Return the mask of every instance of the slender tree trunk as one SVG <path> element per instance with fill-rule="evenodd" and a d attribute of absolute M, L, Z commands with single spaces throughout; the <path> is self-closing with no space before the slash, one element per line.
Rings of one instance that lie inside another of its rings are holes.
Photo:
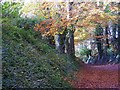
<path fill-rule="evenodd" d="M 118 43 L 117 48 L 118 46 L 117 53 L 118 53 L 117 56 L 119 57 L 116 58 L 117 60 L 116 59 L 117 63 L 120 63 L 120 23 L 119 25 L 120 20 L 119 19 L 118 26 L 118 41 L 117 39 Z"/>
<path fill-rule="evenodd" d="M 108 33 L 108 29 L 109 29 L 107 25 L 105 29 L 105 34 L 106 38 L 105 43 L 106 44 L 105 47 L 107 50 L 109 48 L 109 44 Z"/>
<path fill-rule="evenodd" d="M 118 23 L 118 52 L 120 55 L 120 25 Z"/>
<path fill-rule="evenodd" d="M 111 40 L 114 52 L 114 56 L 113 56 L 114 58 L 117 51 L 118 47 L 118 46 L 116 42 L 117 42 L 116 31 L 117 33 L 117 24 L 115 24 L 113 25 L 112 34 L 112 42 Z M 118 33 L 119 35 L 119 32 Z M 118 37 L 119 37 L 119 36 L 118 35 Z"/>
<path fill-rule="evenodd" d="M 104 35 L 107 37 L 103 40 L 105 40 L 104 43 L 104 52 L 102 53 L 104 53 L 103 57 L 104 61 L 104 63 L 107 63 L 109 60 L 108 52 L 107 51 L 109 47 L 109 43 L 108 34 L 109 27 L 107 25 L 104 30 Z"/>
<path fill-rule="evenodd" d="M 56 34 L 54 37 L 56 50 L 58 51 L 58 53 L 62 54 L 60 53 L 65 53 L 65 37 L 66 31 L 65 33 L 66 29 L 63 34 Z M 62 16 L 58 13 L 56 14 L 57 16 L 58 21 L 61 17 Z M 59 9 L 60 9 L 60 5 L 56 2 L 54 3 L 56 3 L 56 7 Z M 63 28 L 58 28 L 61 29 Z"/>
<path fill-rule="evenodd" d="M 117 39 L 116 38 L 116 31 L 117 25 L 115 24 L 114 23 L 112 32 L 113 40 Z"/>
<path fill-rule="evenodd" d="M 65 46 L 65 50 L 68 56 L 69 57 L 73 59 L 75 58 L 75 54 L 74 41 L 74 29 L 73 31 L 74 27 L 72 24 L 72 28 L 68 30 L 68 33 L 66 35 Z M 69 20 L 71 18 L 70 11 L 72 10 L 72 6 L 73 2 L 71 2 L 67 1 L 67 14 L 68 12 L 67 19 Z"/>
<path fill-rule="evenodd" d="M 101 64 L 102 64 L 103 60 L 102 62 L 103 49 L 103 45 L 101 39 L 102 38 L 96 38 L 97 47 L 98 51 L 98 63 Z M 99 24 L 96 29 L 96 36 L 100 36 L 103 35 L 103 29 Z"/>
<path fill-rule="evenodd" d="M 111 38 L 112 45 L 115 51 L 117 49 L 117 45 L 116 40 L 117 42 L 116 34 L 117 30 L 117 26 L 118 25 L 114 24 L 112 30 L 112 40 Z"/>
<path fill-rule="evenodd" d="M 66 49 L 65 49 L 67 54 L 70 56 L 75 57 L 75 53 L 74 42 L 74 32 L 70 30 L 69 32 L 68 30 L 68 34 L 67 32 L 65 43 L 66 41 L 65 45 Z"/>

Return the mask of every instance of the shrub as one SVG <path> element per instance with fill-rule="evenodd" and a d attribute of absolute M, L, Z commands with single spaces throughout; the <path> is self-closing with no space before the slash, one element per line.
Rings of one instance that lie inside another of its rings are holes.
<path fill-rule="evenodd" d="M 86 55 L 87 56 L 91 54 L 91 50 L 85 47 L 85 48 L 80 49 L 80 55 Z"/>

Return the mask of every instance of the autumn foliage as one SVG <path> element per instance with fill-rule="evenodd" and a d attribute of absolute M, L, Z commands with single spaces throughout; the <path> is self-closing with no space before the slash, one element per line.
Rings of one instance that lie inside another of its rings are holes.
<path fill-rule="evenodd" d="M 67 27 L 69 27 L 74 24 L 76 32 L 79 29 L 85 27 L 83 28 L 87 30 L 87 32 L 91 32 L 92 31 L 88 28 L 92 28 L 93 31 L 96 26 L 96 25 L 101 24 L 102 26 L 106 26 L 110 20 L 111 21 L 116 22 L 117 20 L 117 15 L 113 14 L 115 15 L 111 14 L 115 12 L 118 10 L 117 6 L 110 4 L 109 5 L 109 9 L 108 7 L 103 4 L 102 6 L 102 4 L 98 6 L 97 5 L 95 2 L 85 2 L 75 3 L 75 1 L 72 5 L 72 11 L 71 9 L 68 13 L 67 11 L 68 7 L 66 2 L 60 3 L 62 2 L 56 3 L 48 2 L 44 2 L 43 4 L 42 2 L 40 9 L 44 15 L 44 18 L 45 16 L 46 20 L 44 20 L 38 24 L 35 25 L 35 31 L 39 31 L 43 34 L 46 35 L 50 35 L 54 36 L 54 35 L 59 33 L 62 34 L 66 28 Z M 109 10 L 109 12 L 105 12 L 106 8 L 106 6 Z M 67 17 L 69 14 L 70 18 Z M 82 34 L 82 33 L 83 32 L 77 32 L 80 33 Z M 83 34 L 86 34 L 86 32 L 83 33 Z M 54 8 L 56 9 L 53 9 Z"/>

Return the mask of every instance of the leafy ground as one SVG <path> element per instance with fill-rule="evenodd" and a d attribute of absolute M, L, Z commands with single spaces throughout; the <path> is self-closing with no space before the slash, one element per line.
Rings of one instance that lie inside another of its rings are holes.
<path fill-rule="evenodd" d="M 3 78 L 2 82 L 3 84 L 3 88 L 8 88 L 6 87 L 13 88 L 36 88 L 34 87 L 41 88 L 66 88 L 66 87 L 70 88 L 71 86 L 68 82 L 64 81 L 63 78 L 65 76 L 69 77 L 70 75 L 69 71 L 70 72 L 74 71 L 76 68 L 76 66 L 70 61 L 67 58 L 64 54 L 62 55 L 57 54 L 57 52 L 52 48 L 43 40 L 41 40 L 41 37 L 39 33 L 37 31 L 37 33 L 31 30 L 27 30 L 19 28 L 16 26 L 14 26 L 9 22 L 5 20 L 4 22 L 3 20 L 3 28 L 2 26 L 3 32 L 3 42 L 2 40 L 3 46 L 2 52 Z"/>
<path fill-rule="evenodd" d="M 83 64 L 80 70 L 81 71 L 76 72 L 74 78 L 75 79 L 70 79 L 66 78 L 64 79 L 70 82 L 68 83 L 71 83 L 73 87 L 77 88 L 120 88 L 119 83 L 119 79 L 120 79 L 118 74 L 120 73 L 119 69 L 118 65 L 119 67 L 119 64 L 109 65 L 85 65 Z M 117 89 L 113 89 L 115 90 Z"/>

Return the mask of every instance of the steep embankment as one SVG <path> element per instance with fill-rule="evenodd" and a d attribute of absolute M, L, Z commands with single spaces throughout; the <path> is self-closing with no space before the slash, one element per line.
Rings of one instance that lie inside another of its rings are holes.
<path fill-rule="evenodd" d="M 68 80 L 66 81 L 68 81 L 74 86 L 72 87 L 79 88 L 117 88 L 119 87 L 120 89 L 119 84 L 119 78 L 120 80 L 118 73 L 119 75 L 120 71 L 118 71 L 119 69 L 119 64 L 115 64 L 117 65 L 98 65 L 100 66 L 92 65 L 83 65 L 79 72 L 76 72 L 73 80 L 66 79 Z"/>
<path fill-rule="evenodd" d="M 63 76 L 67 76 L 68 74 L 67 72 L 69 71 L 68 68 L 75 69 L 75 66 L 68 60 L 64 54 L 62 55 L 58 55 L 55 50 L 45 43 L 45 41 L 41 40 L 40 34 L 35 32 L 31 30 L 27 30 L 21 29 L 6 22 L 3 22 L 3 28 L 2 26 L 3 32 L 3 46 L 2 53 L 3 59 L 2 57 L 3 69 L 3 88 L 9 87 L 10 88 L 33 88 L 37 87 L 41 88 L 54 87 L 61 87 L 65 88 L 66 87 L 70 87 L 70 86 L 67 82 L 63 80 Z"/>

